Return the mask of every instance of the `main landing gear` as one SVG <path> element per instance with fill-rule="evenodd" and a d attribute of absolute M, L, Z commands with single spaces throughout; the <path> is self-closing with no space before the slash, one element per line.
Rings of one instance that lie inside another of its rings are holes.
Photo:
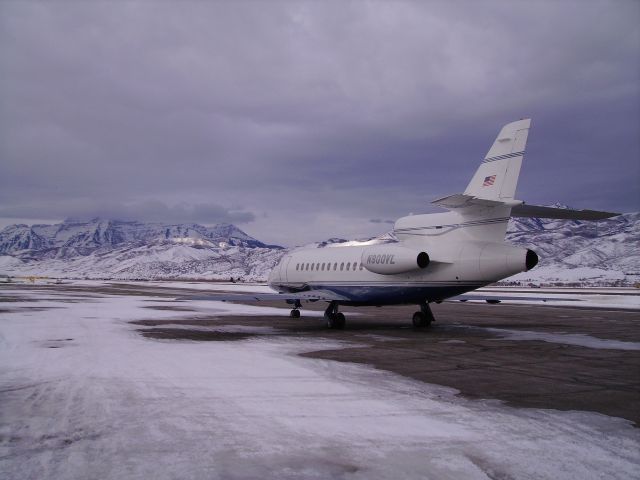
<path fill-rule="evenodd" d="M 428 303 L 426 302 L 420 305 L 421 311 L 414 313 L 412 320 L 413 326 L 417 328 L 422 328 L 429 327 L 435 320 Z"/>
<path fill-rule="evenodd" d="M 345 327 L 346 321 L 344 314 L 340 313 L 338 310 L 338 302 L 331 302 L 327 308 L 324 314 L 324 318 L 326 322 L 327 327 L 331 329 L 342 329 Z"/>

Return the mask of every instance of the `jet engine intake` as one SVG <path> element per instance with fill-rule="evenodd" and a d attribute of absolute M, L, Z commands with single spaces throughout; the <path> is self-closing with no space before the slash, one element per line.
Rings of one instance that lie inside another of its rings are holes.
<path fill-rule="evenodd" d="M 399 246 L 385 245 L 366 249 L 363 253 L 361 258 L 361 262 L 365 269 L 371 272 L 386 275 L 398 274 L 405 273 L 426 268 L 430 262 L 430 257 L 426 252 Z"/>
<path fill-rule="evenodd" d="M 539 260 L 539 258 L 537 254 L 533 251 L 529 249 L 527 249 L 525 264 L 527 272 L 536 266 Z"/>

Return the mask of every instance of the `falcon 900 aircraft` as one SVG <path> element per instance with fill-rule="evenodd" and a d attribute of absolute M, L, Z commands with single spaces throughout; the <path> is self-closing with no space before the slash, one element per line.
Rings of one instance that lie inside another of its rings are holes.
<path fill-rule="evenodd" d="M 324 318 L 329 328 L 345 328 L 345 317 L 339 310 L 339 305 L 372 306 L 415 304 L 421 309 L 413 315 L 413 326 L 428 327 L 434 319 L 429 304 L 452 298 L 464 300 L 464 293 L 531 269 L 538 263 L 538 257 L 534 251 L 512 246 L 504 241 L 509 217 L 532 217 L 562 219 L 597 220 L 608 218 L 618 214 L 588 210 L 574 210 L 525 205 L 523 201 L 514 198 L 530 125 L 530 118 L 508 123 L 503 127 L 463 193 L 440 198 L 431 203 L 450 211 L 446 213 L 413 215 L 400 218 L 395 222 L 393 233 L 399 242 L 387 243 L 364 242 L 357 246 L 300 249 L 286 254 L 269 275 L 268 285 L 280 293 L 266 294 L 222 294 L 193 297 L 203 299 L 230 301 L 250 301 L 283 300 L 292 305 L 291 317 L 300 317 L 301 301 L 329 301 Z"/>

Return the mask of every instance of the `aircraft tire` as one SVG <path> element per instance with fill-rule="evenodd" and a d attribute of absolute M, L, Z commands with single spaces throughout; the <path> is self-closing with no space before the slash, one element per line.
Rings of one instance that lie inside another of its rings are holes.
<path fill-rule="evenodd" d="M 346 321 L 345 317 L 341 312 L 336 314 L 332 314 L 325 316 L 327 328 L 334 329 L 343 329 L 345 325 Z"/>
<path fill-rule="evenodd" d="M 324 319 L 325 317 L 326 327 L 333 330 L 335 322 L 334 318 L 334 314 L 325 315 Z"/>
<path fill-rule="evenodd" d="M 300 311 L 297 309 L 292 309 L 290 313 L 290 318 L 300 318 Z"/>
<path fill-rule="evenodd" d="M 415 312 L 413 315 L 412 320 L 413 326 L 417 328 L 420 328 L 424 327 L 429 326 L 431 322 L 427 320 L 426 315 L 422 312 Z"/>

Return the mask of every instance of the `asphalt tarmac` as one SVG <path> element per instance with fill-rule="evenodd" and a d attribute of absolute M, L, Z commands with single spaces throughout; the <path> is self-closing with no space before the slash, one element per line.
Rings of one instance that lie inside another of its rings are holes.
<path fill-rule="evenodd" d="M 346 330 L 327 330 L 321 318 L 304 316 L 305 310 L 324 310 L 325 304 L 306 304 L 300 319 L 272 316 L 243 316 L 197 317 L 179 322 L 183 325 L 204 326 L 237 325 L 274 328 L 274 333 L 223 332 L 170 328 L 175 321 L 148 320 L 134 323 L 145 326 L 139 333 L 152 338 L 209 341 L 241 340 L 267 334 L 283 337 L 315 336 L 344 342 L 345 348 L 304 353 L 307 357 L 365 364 L 424 382 L 452 387 L 468 398 L 500 400 L 517 407 L 591 411 L 627 419 L 640 426 L 640 312 L 636 311 L 542 306 L 471 303 L 445 303 L 431 307 L 438 321 L 425 330 L 411 327 L 411 316 L 416 309 L 412 306 L 343 308 L 347 321 Z M 166 307 L 188 308 L 188 301 Z M 282 307 L 282 303 L 264 303 L 259 305 Z"/>

